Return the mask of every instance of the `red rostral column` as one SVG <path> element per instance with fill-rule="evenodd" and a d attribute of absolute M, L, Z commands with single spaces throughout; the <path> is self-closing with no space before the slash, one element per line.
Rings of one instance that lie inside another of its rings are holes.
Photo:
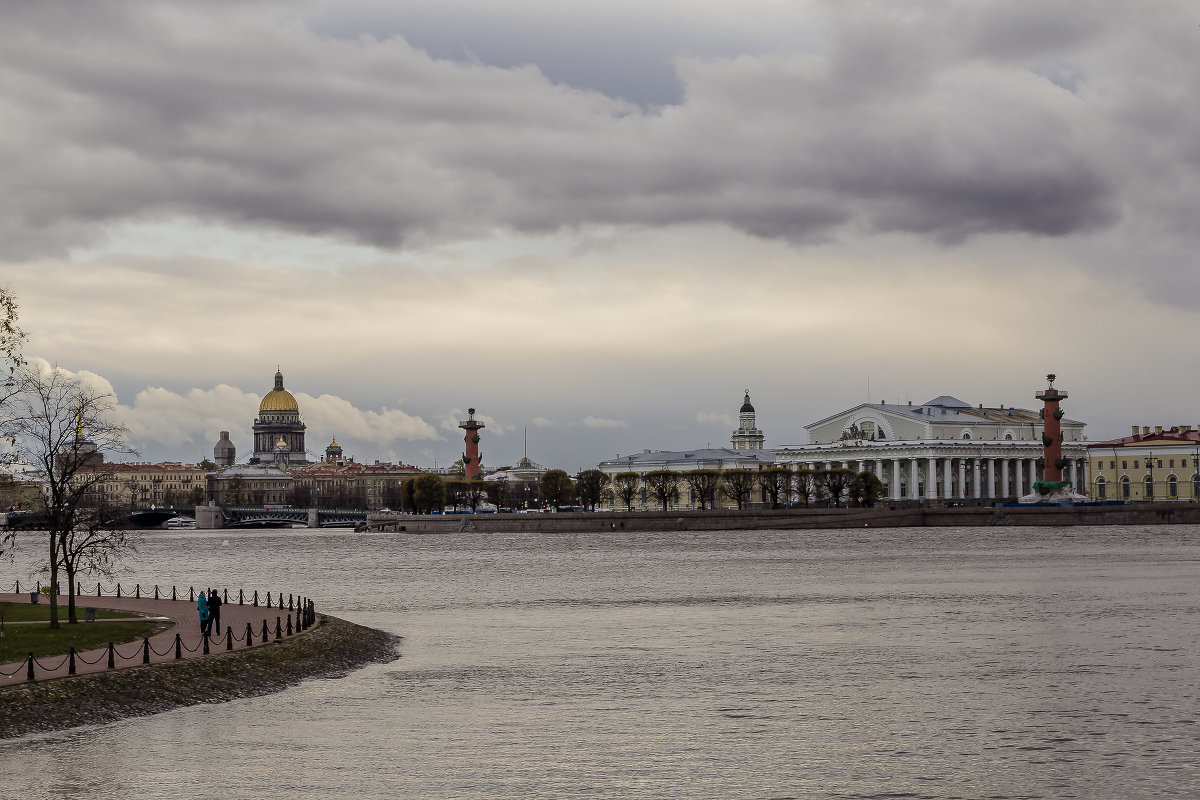
<path fill-rule="evenodd" d="M 470 407 L 468 420 L 459 423 L 458 427 L 465 430 L 464 440 L 465 444 L 465 450 L 463 456 L 464 472 L 467 480 L 473 480 L 478 479 L 481 467 L 481 457 L 478 446 L 480 439 L 478 430 L 485 427 L 484 423 L 474 419 L 475 409 Z"/>
<path fill-rule="evenodd" d="M 1037 392 L 1034 397 L 1044 402 L 1043 414 L 1044 476 L 1045 481 L 1062 481 L 1062 470 L 1069 460 L 1062 457 L 1062 442 L 1063 438 L 1060 421 L 1064 414 L 1058 403 L 1068 398 L 1067 392 L 1053 388 L 1053 382 L 1056 378 L 1056 374 L 1047 374 L 1049 386 L 1046 390 Z"/>

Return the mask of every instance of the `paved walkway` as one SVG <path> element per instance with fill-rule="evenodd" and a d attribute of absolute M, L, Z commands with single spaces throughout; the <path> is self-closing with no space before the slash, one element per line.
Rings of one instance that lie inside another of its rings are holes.
<path fill-rule="evenodd" d="M 195 602 L 126 597 L 90 597 L 85 595 L 76 597 L 78 616 L 82 621 L 87 607 L 131 611 L 169 619 L 173 623 L 162 632 L 150 637 L 150 663 L 175 660 L 176 633 L 180 635 L 182 658 L 195 658 L 203 655 L 203 642 Z M 286 639 L 289 613 L 295 635 L 297 614 L 295 610 L 239 605 L 235 601 L 221 605 L 221 631 L 210 639 L 210 653 L 226 652 L 226 632 L 232 628 L 234 650 L 245 648 L 246 624 L 252 625 L 254 647 L 261 644 L 264 620 L 268 627 L 270 640 L 274 642 L 277 619 Z M 64 655 L 36 658 L 35 680 L 67 676 L 69 672 L 68 658 Z M 76 674 L 107 671 L 107 646 L 76 654 Z M 115 668 L 143 665 L 143 643 L 139 640 L 116 645 Z M 24 660 L 0 664 L 0 686 L 25 682 L 28 678 Z M 29 594 L 0 593 L 0 602 L 29 603 Z M 67 612 L 65 596 L 59 596 L 60 620 L 65 620 Z"/>

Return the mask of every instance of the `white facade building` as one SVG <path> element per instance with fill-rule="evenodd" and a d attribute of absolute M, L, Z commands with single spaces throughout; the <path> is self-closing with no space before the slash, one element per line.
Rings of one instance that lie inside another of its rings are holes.
<path fill-rule="evenodd" d="M 1040 412 L 1016 408 L 973 406 L 951 396 L 940 396 L 920 406 L 865 403 L 806 426 L 810 444 L 779 447 L 774 450 L 775 463 L 799 469 L 849 468 L 858 471 L 872 471 L 885 485 L 885 496 L 894 501 L 1012 501 L 1033 491 L 1033 482 L 1042 479 L 1043 429 Z M 1071 460 L 1064 477 L 1081 493 L 1087 486 L 1087 449 L 1083 422 L 1062 418 L 1063 456 Z"/>

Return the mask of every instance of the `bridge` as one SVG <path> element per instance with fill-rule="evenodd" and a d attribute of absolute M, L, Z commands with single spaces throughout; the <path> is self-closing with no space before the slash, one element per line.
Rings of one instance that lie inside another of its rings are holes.
<path fill-rule="evenodd" d="M 347 527 L 352 528 L 366 521 L 368 512 L 364 510 L 276 507 L 213 506 L 200 506 L 195 508 L 198 528 L 243 528 L 266 527 L 293 527 L 297 526 L 313 528 Z"/>

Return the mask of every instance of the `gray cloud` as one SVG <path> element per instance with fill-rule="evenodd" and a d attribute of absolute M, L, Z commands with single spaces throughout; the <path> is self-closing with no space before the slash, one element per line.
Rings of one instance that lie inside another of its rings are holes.
<path fill-rule="evenodd" d="M 632 64 L 669 55 L 683 92 L 677 104 L 652 108 L 553 81 L 544 74 L 578 66 L 577 86 L 607 67 L 559 46 L 552 65 L 510 54 L 497 67 L 480 61 L 437 60 L 403 39 L 350 36 L 435 29 L 445 42 L 429 50 L 449 53 L 452 29 L 425 5 L 409 24 L 359 3 L 360 20 L 329 5 L 226 4 L 213 16 L 210 6 L 96 2 L 66 13 L 55 4 L 5 4 L 6 24 L 0 31 L 0 157 L 9 168 L 0 209 L 0 255 L 11 259 L 64 252 L 99 240 L 113 223 L 179 217 L 348 240 L 384 248 L 485 236 L 497 228 L 537 234 L 594 225 L 659 226 L 710 223 L 795 242 L 820 241 L 847 229 L 910 233 L 947 243 L 994 232 L 1060 236 L 1110 227 L 1147 208 L 1184 231 L 1196 214 L 1151 176 L 1196 174 L 1195 113 L 1186 102 L 1200 83 L 1191 40 L 1168 33 L 1183 5 L 1079 14 L 1075 3 L 838 3 L 823 16 L 779 17 L 826 27 L 820 48 L 796 50 L 786 34 L 773 39 L 734 31 L 725 46 L 753 51 L 733 58 L 720 50 L 702 9 L 655 54 L 653 37 L 640 30 L 630 38 Z M 565 41 L 609 42 L 621 28 L 612 20 L 597 33 L 580 24 Z M 538 57 L 558 31 L 530 30 L 528 52 Z"/>

